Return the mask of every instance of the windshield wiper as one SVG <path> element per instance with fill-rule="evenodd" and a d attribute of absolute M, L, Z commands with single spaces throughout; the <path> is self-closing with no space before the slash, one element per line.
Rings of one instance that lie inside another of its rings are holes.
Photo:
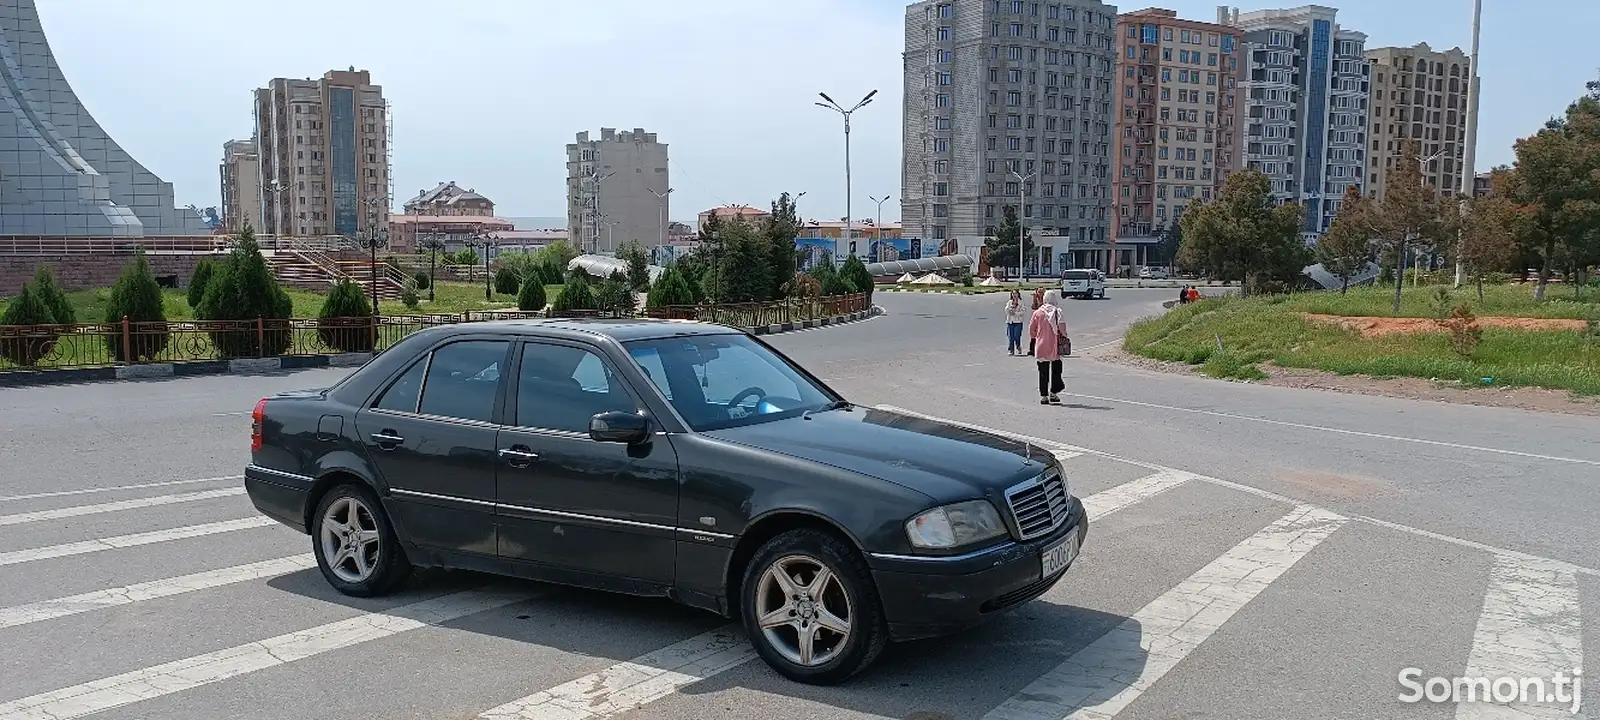
<path fill-rule="evenodd" d="M 823 412 L 842 409 L 849 410 L 853 408 L 853 404 L 845 400 L 838 400 L 829 403 L 822 408 L 817 410 L 806 410 L 802 415 L 802 419 L 809 419 L 813 412 Z"/>

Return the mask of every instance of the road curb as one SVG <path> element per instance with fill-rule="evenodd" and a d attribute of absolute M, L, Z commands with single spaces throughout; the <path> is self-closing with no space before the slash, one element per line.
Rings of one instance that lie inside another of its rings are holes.
<path fill-rule="evenodd" d="M 771 335 L 855 322 L 867 319 L 884 313 L 883 308 L 874 305 L 870 310 L 813 320 L 758 326 L 749 329 L 754 335 Z"/>

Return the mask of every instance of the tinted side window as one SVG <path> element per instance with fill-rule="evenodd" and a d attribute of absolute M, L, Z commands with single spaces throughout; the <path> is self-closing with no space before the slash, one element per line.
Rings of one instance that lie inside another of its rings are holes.
<path fill-rule="evenodd" d="M 447 345 L 435 350 L 428 368 L 421 401 L 421 413 L 431 415 L 487 422 L 491 420 L 500 377 L 500 366 L 504 359 L 510 343 L 505 341 L 466 341 Z"/>
<path fill-rule="evenodd" d="M 412 413 L 417 412 L 426 360 L 426 356 L 413 363 L 380 397 L 374 405 L 375 408 L 394 411 Z"/>
<path fill-rule="evenodd" d="M 635 412 L 637 406 L 609 365 L 593 352 L 577 347 L 529 343 L 524 346 L 519 375 L 515 420 L 517 426 L 587 433 L 592 415 L 610 411 Z"/>

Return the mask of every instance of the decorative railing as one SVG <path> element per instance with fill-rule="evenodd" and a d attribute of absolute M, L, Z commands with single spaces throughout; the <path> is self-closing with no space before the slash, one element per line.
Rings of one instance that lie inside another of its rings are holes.
<path fill-rule="evenodd" d="M 370 352 L 384 349 L 415 332 L 435 326 L 486 321 L 546 317 L 642 317 L 701 321 L 746 328 L 805 321 L 865 311 L 870 307 L 870 296 L 865 293 L 756 303 L 651 307 L 636 313 L 591 311 L 529 312 L 510 310 L 474 311 L 446 314 L 316 319 L 312 318 L 169 322 L 121 322 L 63 325 L 0 325 L 0 372 L 100 367 L 148 363 L 184 363 L 274 357 L 311 356 Z"/>

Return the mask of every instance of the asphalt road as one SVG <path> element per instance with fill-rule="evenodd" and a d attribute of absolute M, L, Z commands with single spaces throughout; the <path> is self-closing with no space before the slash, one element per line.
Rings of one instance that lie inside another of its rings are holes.
<path fill-rule="evenodd" d="M 310 564 L 308 538 L 258 519 L 234 478 L 247 460 L 248 410 L 265 393 L 331 383 L 346 370 L 0 390 L 0 718 L 661 718 L 882 717 L 924 720 L 982 718 L 1490 718 L 1507 710 L 1478 703 L 1399 703 L 1401 668 L 1419 667 L 1422 676 L 1546 676 L 1582 665 L 1582 649 L 1600 647 L 1591 617 L 1600 602 L 1600 420 L 1217 382 L 1142 372 L 1081 357 L 1068 359 L 1065 407 L 1038 406 L 1032 362 L 1005 356 L 1000 296 L 883 294 L 886 315 L 865 322 L 773 337 L 772 342 L 863 405 L 888 405 L 1060 444 L 1073 486 L 1095 516 L 1084 554 L 1064 581 L 1042 599 L 956 638 L 891 647 L 870 673 L 845 686 L 823 689 L 788 684 L 750 656 L 742 637 L 711 616 L 665 603 L 454 573 L 426 573 L 392 598 L 358 601 L 335 594 Z M 1105 301 L 1072 301 L 1068 315 L 1079 352 L 1116 339 L 1123 324 L 1159 310 L 1167 290 L 1113 289 Z M 1519 709 L 1518 717 L 1575 717 L 1549 702 Z M 1589 685 L 1581 718 L 1600 697 Z"/>

